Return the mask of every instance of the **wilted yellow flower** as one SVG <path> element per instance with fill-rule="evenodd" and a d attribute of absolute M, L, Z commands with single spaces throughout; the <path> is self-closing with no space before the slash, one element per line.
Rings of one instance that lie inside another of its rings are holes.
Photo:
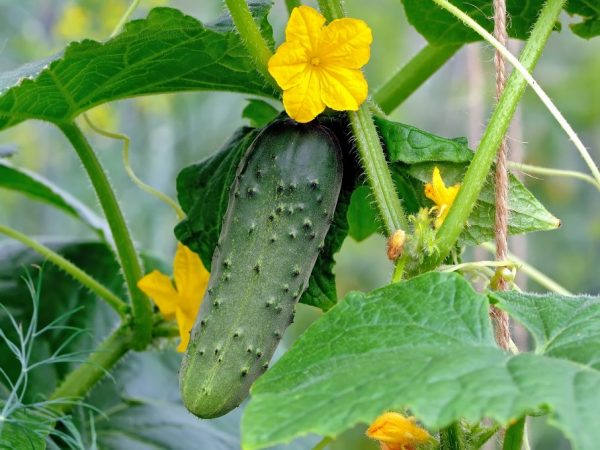
<path fill-rule="evenodd" d="M 325 18 L 316 10 L 307 6 L 301 6 L 293 9 L 286 30 L 286 40 L 277 50 L 268 62 L 268 70 L 283 90 L 283 104 L 288 115 L 297 121 L 303 123 L 311 121 L 324 110 L 326 106 L 338 111 L 357 110 L 367 97 L 368 85 L 360 68 L 366 64 L 370 57 L 371 31 L 367 24 L 361 20 L 348 18 L 338 19 L 325 26 Z"/>
<path fill-rule="evenodd" d="M 386 448 L 390 450 L 415 450 L 418 445 L 426 443 L 432 439 L 427 431 L 416 424 L 413 417 L 407 417 L 395 412 L 386 412 L 378 417 L 371 425 L 368 429 L 366 433 L 369 438 L 380 441 L 382 448 Z"/>
<path fill-rule="evenodd" d="M 139 280 L 138 287 L 155 302 L 162 314 L 168 319 L 175 318 L 178 324 L 181 341 L 176 351 L 182 352 L 186 349 L 190 338 L 190 334 L 209 280 L 210 275 L 203 265 L 198 255 L 179 242 L 175 256 L 173 266 L 175 286 L 173 284 L 171 278 L 156 270 Z"/>
<path fill-rule="evenodd" d="M 439 228 L 445 219 L 456 197 L 460 188 L 460 183 L 459 183 L 447 188 L 440 174 L 438 167 L 434 167 L 432 178 L 432 182 L 425 185 L 425 195 L 437 205 L 431 209 L 438 211 L 434 227 Z"/>

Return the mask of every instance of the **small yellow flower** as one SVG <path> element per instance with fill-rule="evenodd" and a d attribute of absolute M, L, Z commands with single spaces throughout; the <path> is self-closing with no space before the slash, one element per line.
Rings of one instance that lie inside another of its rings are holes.
<path fill-rule="evenodd" d="M 171 278 L 156 270 L 144 276 L 138 283 L 138 287 L 155 302 L 162 314 L 168 319 L 176 319 L 179 329 L 181 341 L 177 348 L 179 352 L 185 351 L 189 342 L 190 333 L 196 318 L 210 275 L 203 265 L 198 255 L 179 242 L 173 264 L 175 287 L 173 284 Z"/>
<path fill-rule="evenodd" d="M 368 429 L 366 433 L 369 438 L 380 441 L 382 447 L 391 450 L 412 450 L 416 449 L 418 445 L 424 444 L 431 440 L 431 437 L 427 431 L 416 424 L 413 417 L 407 417 L 395 412 L 386 412 L 378 417 L 371 425 Z"/>
<path fill-rule="evenodd" d="M 447 188 L 440 174 L 438 167 L 434 167 L 432 178 L 432 182 L 425 185 L 425 195 L 437 205 L 431 209 L 437 211 L 437 217 L 435 223 L 436 228 L 440 227 L 445 219 L 457 195 L 460 188 L 460 183 L 459 183 Z"/>
<path fill-rule="evenodd" d="M 326 106 L 338 111 L 357 110 L 367 97 L 368 85 L 360 68 L 366 64 L 370 58 L 371 30 L 365 22 L 361 20 L 348 18 L 338 19 L 325 26 L 326 19 L 312 7 L 301 6 L 293 9 L 286 30 L 286 40 L 277 50 L 268 62 L 268 70 L 283 90 L 283 103 L 286 111 L 290 117 L 301 123 L 309 122 L 324 110 Z"/>

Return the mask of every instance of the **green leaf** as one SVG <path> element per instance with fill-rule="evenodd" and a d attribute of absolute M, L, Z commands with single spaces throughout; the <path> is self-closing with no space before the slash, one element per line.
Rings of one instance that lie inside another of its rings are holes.
<path fill-rule="evenodd" d="M 448 12 L 444 10 L 432 1 L 414 0 L 402 0 L 408 20 L 431 44 L 440 45 L 458 44 L 479 41 L 481 37 Z M 526 40 L 544 2 L 544 0 L 533 0 L 529 1 L 517 0 L 507 0 L 507 10 L 511 20 L 507 22 L 509 37 Z M 451 2 L 489 31 L 493 31 L 493 8 L 491 0 L 451 0 Z"/>
<path fill-rule="evenodd" d="M 279 113 L 279 111 L 270 104 L 262 100 L 256 99 L 249 99 L 247 105 L 242 112 L 242 117 L 248 119 L 251 127 L 259 128 L 265 126 L 276 118 Z"/>
<path fill-rule="evenodd" d="M 549 412 L 551 424 L 561 429 L 572 440 L 574 450 L 594 450 L 600 437 L 600 430 L 597 424 L 597 408 L 600 403 L 600 371 L 570 360 L 536 354 L 509 355 L 496 347 L 488 314 L 488 298 L 476 292 L 463 278 L 455 274 L 428 273 L 408 281 L 387 286 L 367 294 L 352 293 L 310 327 L 278 363 L 255 383 L 242 423 L 244 450 L 254 450 L 310 433 L 335 436 L 358 423 L 369 423 L 383 411 L 408 409 L 431 430 L 438 430 L 460 419 L 475 423 L 487 416 L 503 424 L 544 407 Z M 595 358 L 600 358 L 600 346 L 594 345 L 593 336 L 581 336 L 580 345 L 593 347 Z"/>
<path fill-rule="evenodd" d="M 520 322 L 531 332 L 536 344 L 535 352 L 549 356 L 565 359 L 590 366 L 596 370 L 600 370 L 600 298 L 589 296 L 564 296 L 556 294 L 539 295 L 509 291 L 510 292 L 492 292 L 489 297 L 498 302 L 499 307 L 507 311 L 512 317 Z"/>
<path fill-rule="evenodd" d="M 575 34 L 583 38 L 588 39 L 600 35 L 600 2 L 592 0 L 593 1 L 583 0 L 569 0 L 565 8 L 568 13 L 572 15 L 580 15 L 583 19 L 581 22 L 569 25 L 570 27 Z"/>
<path fill-rule="evenodd" d="M 239 36 L 234 30 L 228 17 L 221 19 L 212 25 L 204 25 L 194 18 L 170 8 L 154 8 L 146 18 L 129 22 L 120 34 L 104 43 L 88 40 L 70 44 L 65 51 L 45 60 L 28 64 L 17 69 L 0 75 L 0 129 L 7 128 L 28 119 L 36 119 L 54 122 L 69 120 L 97 105 L 115 100 L 143 95 L 194 90 L 224 90 L 271 97 L 277 96 L 255 69 L 255 62 L 247 53 Z M 265 35 L 272 41 L 272 31 L 266 19 L 271 6 L 271 1 L 261 0 L 252 3 L 251 8 Z"/>
<path fill-rule="evenodd" d="M 352 194 L 347 215 L 347 219 L 349 226 L 348 234 L 355 240 L 359 242 L 378 232 L 380 228 L 379 223 L 379 217 L 373 203 L 370 186 L 363 185 L 357 187 Z"/>
<path fill-rule="evenodd" d="M 438 167 L 447 185 L 452 185 L 460 182 L 473 155 L 464 138 L 447 139 L 428 133 L 411 126 L 377 117 L 376 122 L 388 156 L 397 189 L 408 213 L 414 213 L 421 207 L 430 207 L 434 204 L 423 195 L 424 184 L 430 182 L 434 166 Z M 514 235 L 528 232 L 557 229 L 561 222 L 551 214 L 546 209 L 520 181 L 511 174 L 509 178 L 509 233 Z M 481 193 L 459 242 L 460 245 L 474 245 L 491 240 L 493 236 L 495 209 L 494 186 L 493 176 L 490 176 L 490 181 L 486 184 Z M 363 238 L 367 235 L 365 228 Z"/>
<path fill-rule="evenodd" d="M 4 188 L 10 190 L 20 192 L 36 200 L 49 204 L 78 219 L 93 230 L 101 237 L 110 237 L 110 231 L 105 221 L 98 216 L 84 204 L 71 195 L 40 175 L 32 172 L 25 169 L 16 167 L 6 160 L 0 159 L 0 188 Z"/>
<path fill-rule="evenodd" d="M 472 159 L 473 153 L 468 147 L 466 142 L 463 138 L 451 139 L 442 138 L 409 125 L 391 121 L 375 116 L 375 121 L 380 135 L 385 144 L 390 162 L 399 162 L 407 164 L 412 164 L 426 162 L 442 162 L 466 163 Z"/>
<path fill-rule="evenodd" d="M 261 130 L 258 129 L 242 128 L 236 132 L 218 153 L 200 162 L 185 168 L 179 173 L 177 180 L 177 190 L 179 202 L 187 217 L 175 227 L 175 234 L 178 240 L 199 254 L 205 266 L 210 270 L 213 253 L 220 235 L 222 219 L 226 212 L 228 204 L 230 187 L 233 183 L 238 165 L 247 149 Z M 346 182 L 342 188 L 333 221 L 324 243 L 324 249 L 317 258 L 307 289 L 301 298 L 300 302 L 327 310 L 337 302 L 335 280 L 332 270 L 335 262 L 333 256 L 340 248 L 347 233 L 347 224 L 346 215 L 351 191 Z"/>

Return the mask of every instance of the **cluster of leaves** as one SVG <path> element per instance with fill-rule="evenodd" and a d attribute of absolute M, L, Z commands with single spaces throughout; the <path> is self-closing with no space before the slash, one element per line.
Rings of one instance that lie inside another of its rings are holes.
<path fill-rule="evenodd" d="M 256 385 L 244 421 L 244 445 L 251 449 L 282 443 L 311 432 L 334 436 L 360 422 L 368 422 L 383 410 L 408 408 L 434 430 L 462 418 L 474 423 L 487 416 L 501 423 L 544 409 L 579 449 L 593 449 L 600 438 L 593 418 L 600 399 L 598 320 L 600 301 L 596 298 L 498 294 L 487 297 L 477 293 L 457 275 L 430 274 L 366 294 L 352 293 L 338 306 L 333 272 L 334 256 L 348 235 L 359 241 L 379 230 L 369 188 L 362 184 L 344 122 L 337 117 L 323 119 L 337 133 L 346 157 L 345 180 L 333 223 L 302 301 L 328 311 Z M 74 44 L 52 57 L 0 75 L 0 130 L 32 118 L 62 124 L 97 105 L 134 96 L 195 90 L 224 90 L 275 99 L 279 96 L 261 77 L 227 15 L 207 26 L 173 8 L 156 8 L 144 19 L 130 22 L 118 36 L 103 43 L 89 40 Z M 94 430 L 84 441 L 106 448 L 129 448 L 140 442 L 167 449 L 173 442 L 195 448 L 198 440 L 215 449 L 239 447 L 240 438 L 236 428 L 240 412 L 212 424 L 195 421 L 183 409 L 173 386 L 179 359 L 171 350 L 130 356 L 113 373 L 117 382 L 100 384 L 91 394 L 87 402 L 104 414 L 80 414 L 76 424 L 79 430 Z M 244 111 L 253 128 L 242 128 L 212 157 L 182 170 L 177 181 L 179 200 L 188 217 L 175 230 L 177 238 L 198 252 L 208 268 L 227 205 L 227 193 L 241 156 L 263 126 L 277 116 L 277 110 L 265 102 L 252 100 Z M 379 117 L 377 123 L 399 196 L 410 214 L 430 205 L 421 189 L 437 165 L 448 184 L 459 181 L 473 155 L 464 139 L 448 139 Z M 44 300 L 39 312 L 41 327 L 62 316 L 66 326 L 92 331 L 69 338 L 61 328 L 40 337 L 29 363 L 41 362 L 58 353 L 81 354 L 93 348 L 115 325 L 118 318 L 103 303 L 52 266 L 45 271 Z M 100 240 L 111 241 L 105 223 L 77 199 L 40 176 L 2 161 L 0 165 L 0 187 L 24 193 L 80 220 L 97 233 Z M 431 2 L 402 0 L 410 23 L 433 45 L 463 44 L 480 38 Z M 0 299 L 16 321 L 26 322 L 37 315 L 23 300 L 28 294 L 27 285 L 20 281 L 21 267 L 43 262 L 20 247 L 3 246 L 0 250 Z M 111 250 L 102 242 L 53 243 L 55 249 L 118 294 L 123 294 L 123 281 Z M 510 178 L 510 230 L 513 234 L 557 228 L 558 222 L 516 178 Z M 495 347 L 487 311 L 490 300 L 522 323 L 536 339 L 536 352 L 509 357 Z M 494 211 L 493 182 L 484 188 L 459 245 L 471 245 L 491 239 Z M 76 362 L 64 359 L 32 371 L 22 400 L 48 395 Z M 511 37 L 526 39 L 543 1 L 508 1 Z M 571 0 L 565 10 L 584 19 L 571 29 L 586 39 L 600 34 L 600 8 L 582 0 Z M 455 0 L 454 4 L 491 29 L 491 0 Z M 270 47 L 275 46 L 268 18 L 270 0 L 251 1 L 251 11 Z M 8 361 L 13 335 L 0 346 L 0 360 Z M 4 424 L 0 437 L 17 435 L 16 429 Z M 17 380 L 16 367 L 7 366 L 6 379 Z M 1 330 L 8 330 L 9 315 L 0 316 Z M 147 259 L 146 268 L 160 266 L 159 261 Z M 36 436 L 34 448 L 44 446 Z"/>

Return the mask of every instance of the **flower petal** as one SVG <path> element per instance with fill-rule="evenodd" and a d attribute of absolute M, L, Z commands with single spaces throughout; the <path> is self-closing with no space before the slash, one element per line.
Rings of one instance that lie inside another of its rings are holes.
<path fill-rule="evenodd" d="M 350 18 L 344 18 L 335 20 L 325 27 L 321 35 L 319 43 L 319 56 L 325 65 L 332 64 L 348 68 L 356 69 L 360 68 L 367 63 L 370 57 L 370 46 L 373 40 L 371 29 L 364 21 Z"/>
<path fill-rule="evenodd" d="M 179 330 L 180 338 L 180 342 L 176 349 L 179 352 L 184 352 L 189 344 L 191 330 L 192 330 L 195 320 L 195 316 L 188 316 L 185 312 L 178 308 L 176 312 L 176 318 Z"/>
<path fill-rule="evenodd" d="M 175 314 L 176 308 L 179 301 L 177 293 L 169 277 L 156 270 L 146 275 L 138 281 L 137 285 L 139 289 L 143 291 L 147 296 L 151 298 L 158 307 L 163 315 L 167 318 L 172 318 Z"/>
<path fill-rule="evenodd" d="M 432 438 L 427 431 L 416 424 L 414 418 L 410 417 L 406 417 L 398 413 L 392 412 L 388 412 L 381 415 L 371 424 L 366 433 L 368 437 L 386 443 L 400 446 L 401 449 L 409 445 L 411 449 L 416 445 L 425 443 Z"/>
<path fill-rule="evenodd" d="M 174 275 L 176 286 L 179 296 L 179 307 L 187 314 L 195 318 L 205 291 L 207 287 L 210 275 L 202 263 L 198 255 L 179 242 L 174 260 Z"/>
<path fill-rule="evenodd" d="M 269 73 L 271 74 L 281 88 L 285 90 L 293 87 L 302 81 L 304 72 L 308 71 L 308 57 L 307 50 L 297 42 L 284 42 L 277 50 L 273 56 L 269 59 L 268 66 Z"/>
<path fill-rule="evenodd" d="M 350 110 L 355 111 L 366 100 L 368 92 L 368 86 L 363 74 L 359 69 L 349 69 L 332 66 L 328 66 L 320 70 L 321 94 L 321 98 L 326 105 L 334 110 L 343 111 Z"/>
<path fill-rule="evenodd" d="M 312 69 L 306 71 L 300 83 L 292 88 L 283 92 L 283 103 L 286 111 L 291 118 L 301 123 L 309 122 L 312 120 L 325 109 L 325 105 L 321 99 L 320 77 L 317 70 Z"/>
<path fill-rule="evenodd" d="M 311 7 L 302 5 L 293 9 L 288 22 L 285 33 L 287 42 L 295 41 L 302 45 L 307 51 L 315 51 L 317 47 L 322 30 L 326 20 L 320 13 Z"/>

